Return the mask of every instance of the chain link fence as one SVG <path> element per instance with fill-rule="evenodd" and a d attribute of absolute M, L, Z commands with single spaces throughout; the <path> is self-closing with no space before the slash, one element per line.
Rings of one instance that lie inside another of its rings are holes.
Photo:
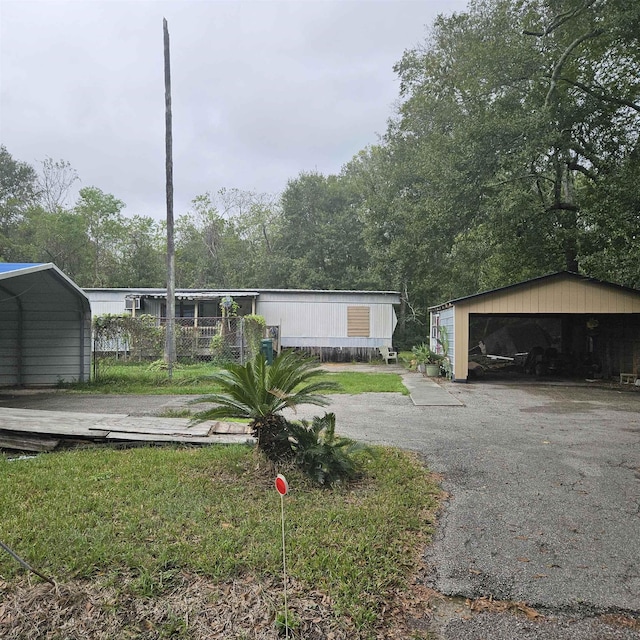
<path fill-rule="evenodd" d="M 279 327 L 266 326 L 253 317 L 200 317 L 196 318 L 175 318 L 176 357 L 178 362 L 185 363 L 211 362 L 215 364 L 224 364 L 232 362 L 243 364 L 254 357 L 260 349 L 262 338 L 272 338 L 274 351 L 279 351 Z M 94 318 L 93 335 L 94 380 L 98 378 L 101 369 L 114 360 L 122 362 L 153 362 L 164 358 L 166 334 L 166 319 L 147 315 L 133 317 L 128 315 L 107 315 Z"/>

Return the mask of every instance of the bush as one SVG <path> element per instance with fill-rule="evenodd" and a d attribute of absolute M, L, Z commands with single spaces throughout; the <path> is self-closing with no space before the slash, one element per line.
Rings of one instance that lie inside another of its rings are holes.
<path fill-rule="evenodd" d="M 311 424 L 307 421 L 303 420 L 299 422 L 288 422 L 286 432 L 281 433 L 280 438 L 288 438 L 293 454 L 293 462 L 315 483 L 322 486 L 330 486 L 337 483 L 353 479 L 360 473 L 360 466 L 353 455 L 354 451 L 365 448 L 353 440 L 335 435 L 335 413 L 326 413 L 321 417 L 314 417 Z"/>

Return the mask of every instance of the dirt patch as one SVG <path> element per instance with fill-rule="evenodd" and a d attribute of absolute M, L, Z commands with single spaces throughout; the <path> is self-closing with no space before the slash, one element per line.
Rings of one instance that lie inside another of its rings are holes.
<path fill-rule="evenodd" d="M 9 583 L 0 580 L 0 637 L 10 640 L 106 640 L 159 640 L 165 638 L 188 640 L 236 639 L 275 640 L 284 637 L 284 629 L 276 623 L 284 613 L 282 583 L 274 578 L 257 579 L 252 576 L 244 576 L 228 582 L 216 582 L 192 573 L 180 572 L 174 576 L 171 587 L 159 595 L 139 595 L 140 580 L 129 574 L 117 579 L 98 576 L 91 580 L 74 580 L 54 585 L 32 582 L 25 579 Z M 291 578 L 288 585 L 289 638 L 310 640 L 363 640 L 373 636 L 358 630 L 350 619 L 339 615 L 330 596 L 305 587 Z M 430 608 L 437 593 L 416 583 L 408 592 L 395 591 L 379 613 L 380 624 L 374 636 L 377 640 L 406 640 L 432 637 L 427 632 L 433 616 Z"/>
<path fill-rule="evenodd" d="M 465 638 L 489 637 L 479 631 L 501 628 L 512 629 L 515 635 L 508 637 L 547 638 L 569 638 L 580 637 L 580 633 L 585 632 L 582 637 L 589 638 L 608 639 L 637 638 L 640 631 L 640 620 L 624 614 L 608 614 L 588 616 L 575 616 L 568 613 L 546 612 L 534 608 L 523 602 L 502 601 L 487 597 L 475 599 L 445 596 L 437 592 L 426 589 L 429 593 L 426 617 L 427 623 L 424 628 L 429 633 L 427 637 L 434 640 L 458 638 L 457 633 L 464 633 Z"/>

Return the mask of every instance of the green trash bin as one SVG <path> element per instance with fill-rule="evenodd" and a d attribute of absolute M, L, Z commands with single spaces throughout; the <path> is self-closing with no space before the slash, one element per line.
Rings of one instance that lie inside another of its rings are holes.
<path fill-rule="evenodd" d="M 272 339 L 262 339 L 261 342 L 261 352 L 267 363 L 269 365 L 273 364 L 273 343 Z"/>

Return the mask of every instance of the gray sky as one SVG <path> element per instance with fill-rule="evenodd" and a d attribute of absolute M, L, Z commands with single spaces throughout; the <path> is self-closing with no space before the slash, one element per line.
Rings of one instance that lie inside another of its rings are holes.
<path fill-rule="evenodd" d="M 36 166 L 47 157 L 69 161 L 82 179 L 80 186 L 96 186 L 126 202 L 125 213 L 165 217 L 164 172 L 164 101 L 162 17 L 168 20 L 171 42 L 175 201 L 175 216 L 186 212 L 194 196 L 225 187 L 279 194 L 302 170 L 335 173 L 358 151 L 377 141 L 393 111 L 400 87 L 392 68 L 405 50 L 421 42 L 437 13 L 465 10 L 466 0 L 368 0 L 364 1 L 260 0 L 104 1 L 0 0 L 0 141 L 15 158 Z"/>

